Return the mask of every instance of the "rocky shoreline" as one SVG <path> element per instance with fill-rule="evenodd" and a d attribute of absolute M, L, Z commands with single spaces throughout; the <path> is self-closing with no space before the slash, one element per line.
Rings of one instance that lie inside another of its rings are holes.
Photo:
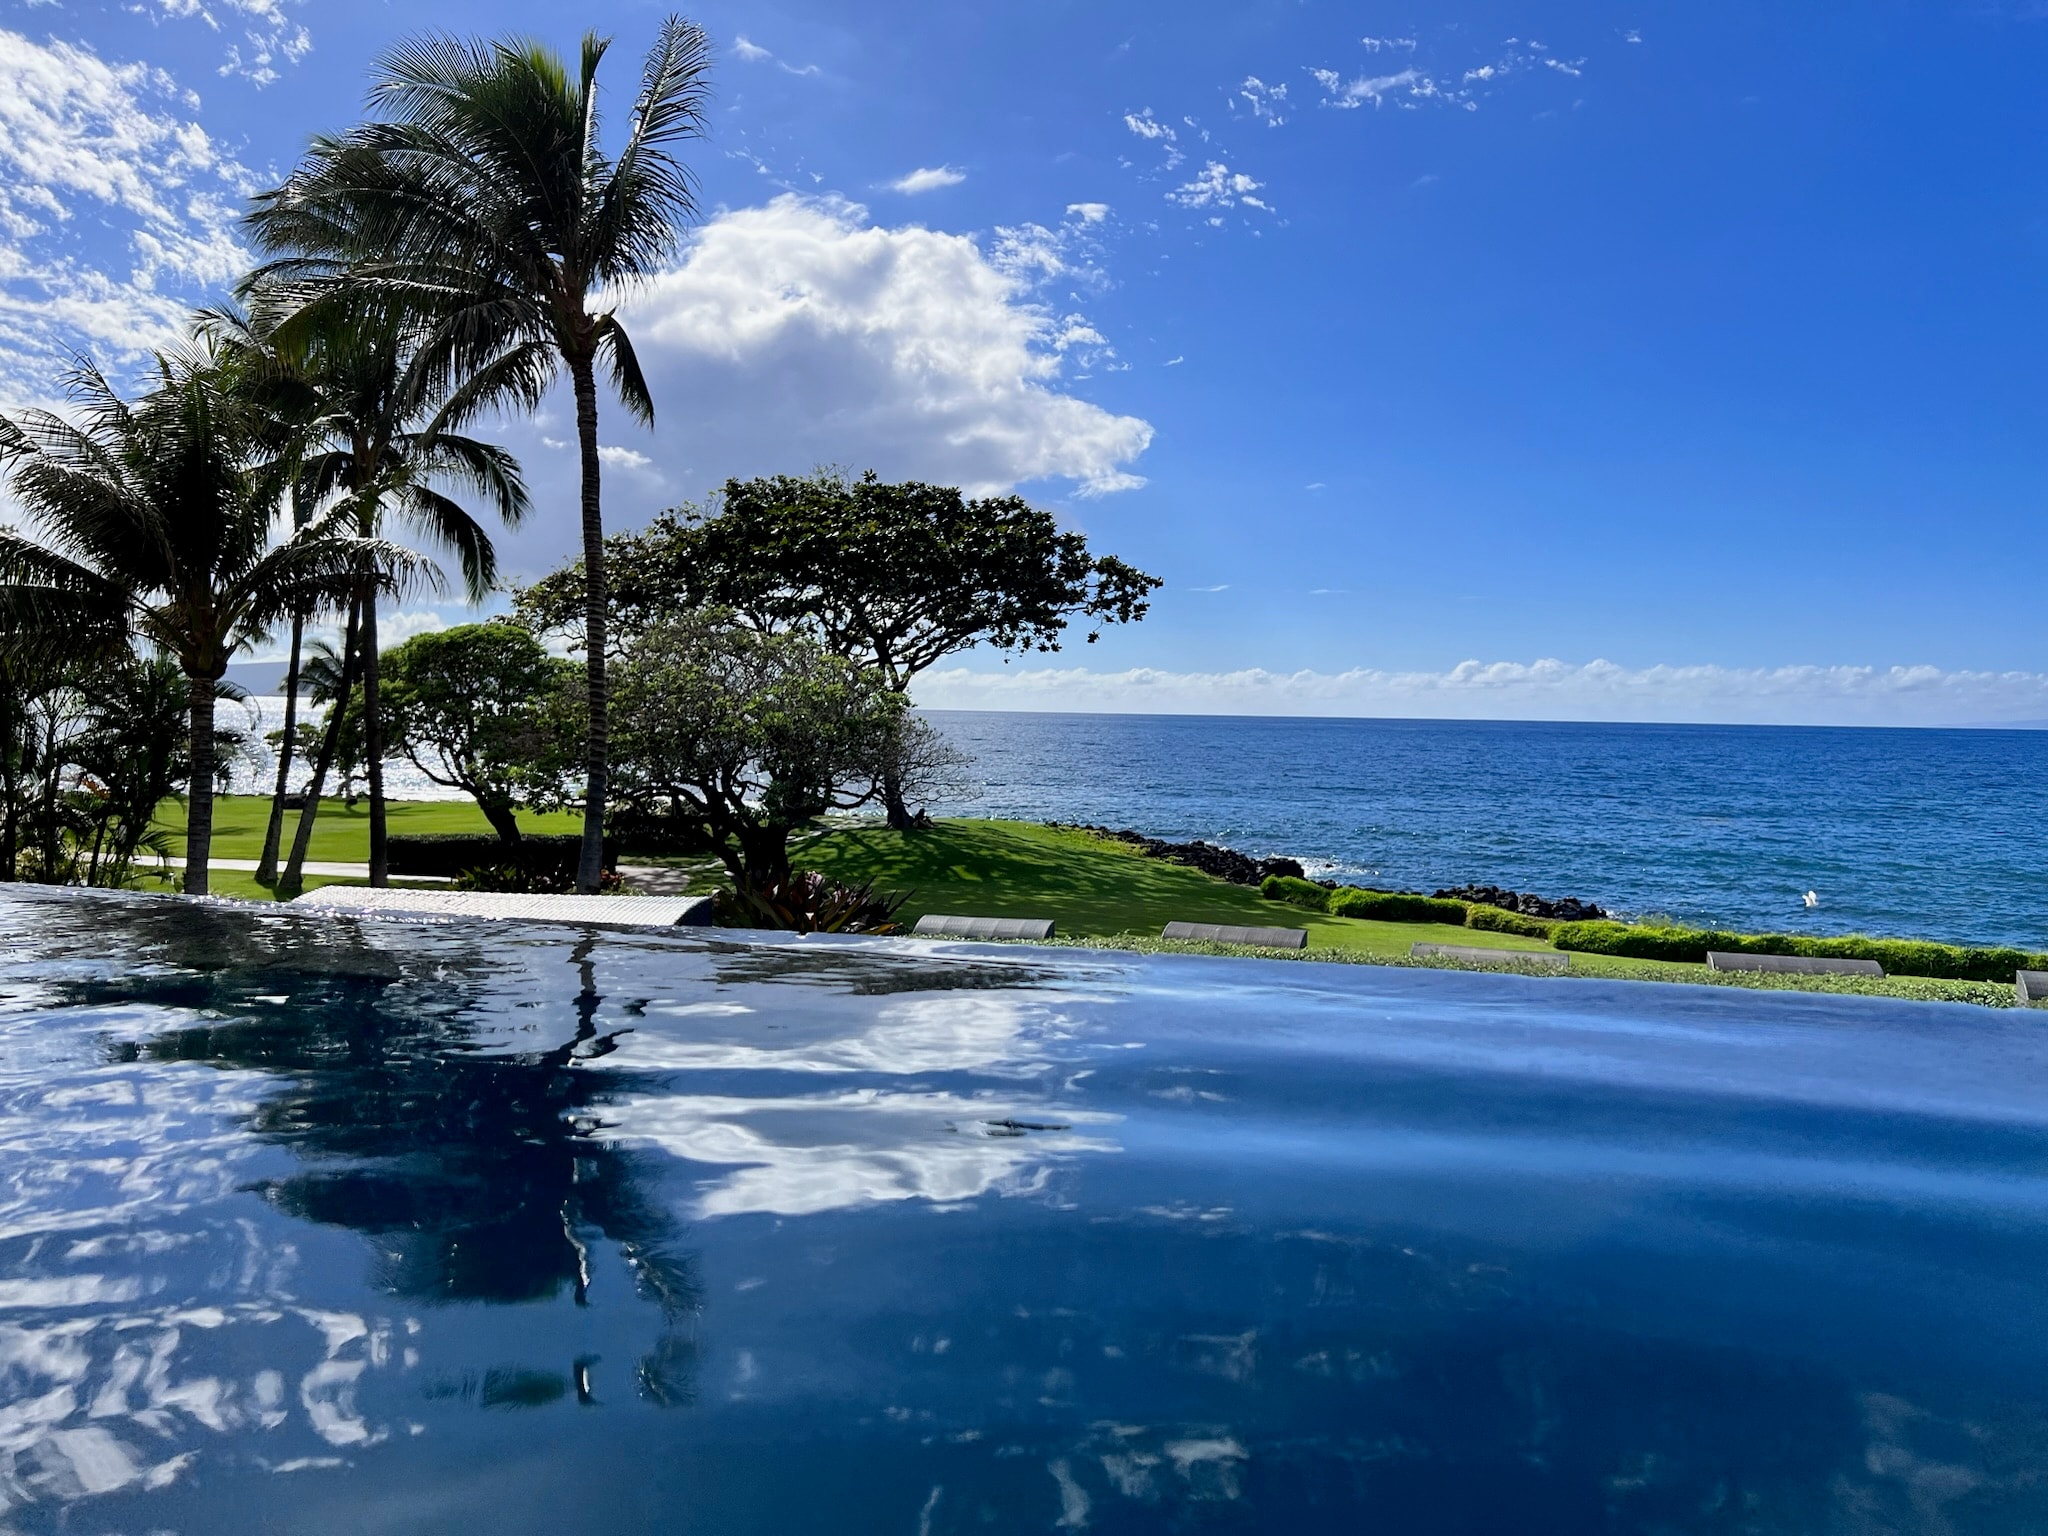
<path fill-rule="evenodd" d="M 1239 885 L 1256 886 L 1269 877 L 1307 878 L 1299 860 L 1283 857 L 1256 859 L 1232 849 L 1198 840 L 1175 844 L 1128 829 L 1115 829 L 1096 824 L 1048 823 L 1058 830 L 1079 831 L 1137 848 L 1143 855 L 1186 866 Z M 1548 899 L 1535 894 L 1487 885 L 1468 885 L 1431 892 L 1436 899 L 1449 899 L 1490 906 L 1536 918 L 1570 921 L 1603 920 L 1610 915 L 1599 905 L 1572 897 Z M 1314 883 L 1336 890 L 1338 882 L 1321 880 Z"/>

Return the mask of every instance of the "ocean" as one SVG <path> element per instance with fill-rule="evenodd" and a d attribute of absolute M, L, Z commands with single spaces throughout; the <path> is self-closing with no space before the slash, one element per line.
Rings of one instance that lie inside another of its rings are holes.
<path fill-rule="evenodd" d="M 1174 840 L 1205 838 L 1256 855 L 1291 855 L 1320 877 L 1422 891 L 1474 883 L 1587 899 L 1630 918 L 1661 914 L 1686 924 L 1825 934 L 1857 932 L 2048 948 L 2048 732 L 933 712 L 930 717 L 973 761 L 974 794 L 933 808 L 941 813 L 1105 824 Z M 400 761 L 388 768 L 389 793 L 400 798 L 457 798 Z M 237 789 L 268 788 L 264 752 L 236 773 Z M 274 725 L 282 699 L 251 699 Z"/>
<path fill-rule="evenodd" d="M 1687 924 L 1824 934 L 1859 932 L 2048 948 L 2048 733 L 2011 730 L 1928 730 L 968 713 L 933 713 L 932 719 L 974 759 L 980 792 L 945 809 L 956 813 L 1107 824 L 1173 840 L 1204 838 L 1256 855 L 1291 854 L 1323 878 L 1423 891 L 1474 883 L 1590 900 L 1626 916 L 1664 914 Z"/>

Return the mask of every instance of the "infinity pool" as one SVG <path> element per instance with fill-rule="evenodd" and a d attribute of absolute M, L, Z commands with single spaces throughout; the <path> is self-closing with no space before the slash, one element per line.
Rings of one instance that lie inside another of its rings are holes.
<path fill-rule="evenodd" d="M 106 1533 L 1028 1532 L 2038 1532 L 2048 1528 L 2048 1038 L 2040 1015 L 1862 999 L 1182 957 L 318 919 L 153 898 L 12 890 L 0 895 L 0 1531 Z"/>

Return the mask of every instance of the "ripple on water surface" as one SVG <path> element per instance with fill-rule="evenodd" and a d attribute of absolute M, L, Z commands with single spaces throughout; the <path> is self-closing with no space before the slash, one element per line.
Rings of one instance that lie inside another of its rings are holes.
<path fill-rule="evenodd" d="M 863 1531 L 2037 1531 L 2048 1525 L 2048 1117 L 2039 1016 L 1876 1000 L 1327 966 L 334 919 L 151 898 L 0 893 L 0 1529 L 18 1532 Z"/>

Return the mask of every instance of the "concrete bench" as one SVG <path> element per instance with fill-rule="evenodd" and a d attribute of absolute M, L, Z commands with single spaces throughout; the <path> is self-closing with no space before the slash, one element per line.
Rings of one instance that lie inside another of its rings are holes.
<path fill-rule="evenodd" d="M 995 940 L 1045 940 L 1054 936 L 1053 920 L 962 916 L 957 915 L 927 914 L 918 919 L 913 931 L 915 936 Z"/>
<path fill-rule="evenodd" d="M 1521 964 L 1561 971 L 1568 967 L 1569 958 L 1566 954 L 1543 951 L 1527 951 L 1418 942 L 1411 946 L 1411 958 L 1435 957 L 1473 964 Z"/>
<path fill-rule="evenodd" d="M 1742 953 L 1708 952 L 1707 963 L 1710 969 L 1725 972 L 1760 972 L 1819 975 L 1836 974 L 1881 977 L 1885 974 L 1880 964 L 1874 961 L 1848 958 L 1792 956 Z"/>
<path fill-rule="evenodd" d="M 1170 940 L 1197 941 L 1287 949 L 1305 949 L 1307 944 L 1307 930 L 1279 927 L 1259 927 L 1180 922 L 1170 922 L 1162 930 L 1162 937 Z"/>
<path fill-rule="evenodd" d="M 2016 995 L 2020 1006 L 2028 1006 L 2048 1000 L 2048 972 L 2021 970 L 2016 973 Z"/>
<path fill-rule="evenodd" d="M 714 908 L 710 897 L 691 898 L 491 893 L 332 885 L 301 895 L 290 903 L 293 907 L 375 915 L 449 917 L 662 928 L 710 925 Z"/>

